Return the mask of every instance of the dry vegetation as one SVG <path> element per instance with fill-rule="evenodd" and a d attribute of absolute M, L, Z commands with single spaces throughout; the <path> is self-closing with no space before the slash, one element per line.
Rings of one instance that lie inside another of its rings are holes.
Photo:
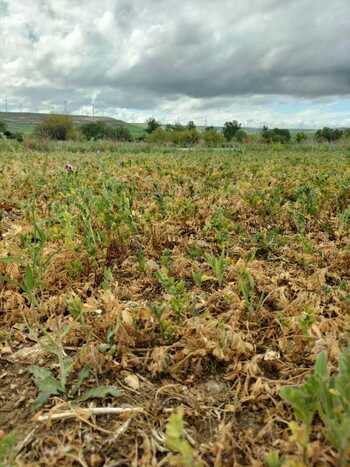
<path fill-rule="evenodd" d="M 350 158 L 346 150 L 330 146 L 289 148 L 280 145 L 223 151 L 194 151 L 159 150 L 148 153 L 121 147 L 119 152 L 73 154 L 58 149 L 49 153 L 1 151 L 0 157 L 0 464 L 26 466 L 226 466 L 239 465 L 260 466 L 347 465 L 349 452 L 350 359 L 344 352 L 338 380 L 331 381 L 325 370 L 324 350 L 328 355 L 328 370 L 336 376 L 340 354 L 347 348 L 350 328 L 350 253 L 349 244 Z M 298 392 L 297 403 L 289 404 L 294 394 L 279 392 L 284 387 L 303 384 L 312 373 L 318 355 L 319 359 L 313 381 Z M 316 393 L 322 383 L 331 401 L 326 415 Z M 97 409 L 122 408 L 121 413 L 106 413 Z M 331 432 L 341 427 L 344 435 Z M 70 162 L 73 172 L 64 168 Z"/>

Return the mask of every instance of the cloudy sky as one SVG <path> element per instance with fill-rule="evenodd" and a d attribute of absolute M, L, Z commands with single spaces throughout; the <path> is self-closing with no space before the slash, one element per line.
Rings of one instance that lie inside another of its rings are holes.
<path fill-rule="evenodd" d="M 9 111 L 68 111 L 72 113 L 90 113 L 94 101 L 97 114 L 114 116 L 129 121 L 143 121 L 151 115 L 165 122 L 194 120 L 199 124 L 220 124 L 230 119 L 237 119 L 249 126 L 274 125 L 294 127 L 350 126 L 350 0 L 190 0 L 182 2 L 178 0 L 0 0 L 0 109 L 4 109 L 6 95 Z"/>

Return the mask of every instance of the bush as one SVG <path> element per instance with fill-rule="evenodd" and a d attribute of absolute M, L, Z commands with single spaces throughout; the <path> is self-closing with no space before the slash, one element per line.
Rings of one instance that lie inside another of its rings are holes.
<path fill-rule="evenodd" d="M 178 145 L 185 146 L 190 146 L 198 143 L 199 141 L 199 135 L 196 129 L 184 129 L 186 130 L 177 131 L 173 131 L 171 134 L 171 139 L 173 143 Z"/>
<path fill-rule="evenodd" d="M 107 131 L 107 125 L 103 122 L 91 121 L 80 126 L 80 130 L 82 134 L 86 139 L 91 140 L 97 140 L 105 138 Z"/>
<path fill-rule="evenodd" d="M 248 135 L 244 130 L 240 129 L 236 132 L 235 136 L 236 140 L 240 143 L 242 143 L 247 142 L 248 138 Z"/>
<path fill-rule="evenodd" d="M 185 129 L 184 127 L 180 130 L 175 130 L 169 129 L 165 130 L 161 128 L 158 128 L 153 132 L 146 137 L 146 141 L 149 143 L 166 144 L 173 144 L 181 146 L 190 146 L 199 143 L 199 134 L 196 129 Z"/>
<path fill-rule="evenodd" d="M 161 144 L 170 143 L 171 141 L 171 135 L 170 131 L 166 130 L 161 129 L 163 128 L 158 128 L 153 131 L 154 132 L 148 133 L 148 134 L 145 139 L 147 143 L 152 143 Z"/>
<path fill-rule="evenodd" d="M 15 140 L 19 142 L 23 142 L 23 136 L 21 133 L 17 132 L 15 132 L 15 133 L 8 130 L 7 130 L 3 132 L 3 135 L 8 139 Z"/>
<path fill-rule="evenodd" d="M 202 133 L 202 137 L 206 145 L 210 147 L 220 146 L 224 144 L 225 139 L 223 134 L 218 132 L 214 129 L 207 129 Z"/>
<path fill-rule="evenodd" d="M 284 144 L 290 142 L 291 138 L 290 130 L 286 129 L 282 129 L 276 128 L 269 130 L 268 127 L 264 126 L 262 130 L 262 137 L 265 142 L 270 143 L 272 142 L 277 143 L 282 143 Z"/>
<path fill-rule="evenodd" d="M 296 141 L 296 142 L 300 143 L 305 141 L 307 138 L 306 134 L 303 132 L 298 132 L 295 137 Z"/>
<path fill-rule="evenodd" d="M 62 115 L 51 115 L 46 118 L 36 127 L 35 132 L 37 136 L 54 140 L 63 141 L 70 139 L 74 139 L 76 136 L 76 131 L 73 125 L 73 121 L 71 117 Z"/>
<path fill-rule="evenodd" d="M 80 127 L 81 134 L 82 133 L 86 139 L 91 140 L 111 139 L 119 141 L 131 141 L 132 139 L 131 135 L 127 127 L 121 127 L 113 128 L 102 121 L 95 121 L 84 124 Z"/>
<path fill-rule="evenodd" d="M 110 128 L 108 126 L 108 130 L 107 135 L 112 139 L 114 139 L 118 141 L 129 141 L 129 142 L 133 140 L 132 136 L 128 128 L 127 127 L 121 126 L 122 127 Z"/>

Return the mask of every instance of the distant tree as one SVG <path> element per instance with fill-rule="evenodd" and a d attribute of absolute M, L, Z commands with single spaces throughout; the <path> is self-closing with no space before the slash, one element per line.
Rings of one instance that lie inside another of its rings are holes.
<path fill-rule="evenodd" d="M 149 135 L 150 134 L 156 130 L 156 129 L 161 127 L 161 125 L 156 119 L 152 117 L 153 118 L 149 118 L 146 123 L 147 123 L 146 131 Z"/>
<path fill-rule="evenodd" d="M 196 129 L 196 125 L 195 125 L 194 121 L 189 121 L 187 125 L 187 129 L 191 130 Z"/>
<path fill-rule="evenodd" d="M 336 141 L 340 139 L 343 135 L 343 131 L 339 129 L 333 129 L 328 127 L 324 127 L 323 129 L 318 130 L 315 134 L 315 139 L 319 141 L 335 142 Z"/>
<path fill-rule="evenodd" d="M 235 136 L 238 130 L 240 130 L 241 126 L 241 124 L 237 122 L 239 121 L 234 120 L 232 121 L 225 122 L 223 130 L 223 134 L 225 138 L 227 141 L 231 141 Z"/>
<path fill-rule="evenodd" d="M 89 140 L 97 140 L 105 138 L 108 131 L 106 123 L 102 121 L 92 121 L 84 124 L 80 126 L 80 130 L 83 135 Z"/>
<path fill-rule="evenodd" d="M 307 137 L 305 133 L 303 132 L 297 132 L 295 136 L 296 142 L 300 143 L 305 141 L 306 139 L 307 141 Z"/>
<path fill-rule="evenodd" d="M 290 142 L 291 138 L 290 130 L 286 129 L 282 129 L 276 128 L 270 130 L 267 126 L 264 126 L 261 133 L 262 137 L 265 142 L 269 143 L 273 142 L 286 143 Z"/>
<path fill-rule="evenodd" d="M 75 133 L 75 130 L 73 125 L 73 121 L 71 117 L 63 115 L 50 115 L 43 120 L 36 128 L 35 133 L 40 136 L 55 140 L 60 140 L 62 141 L 67 140 L 73 137 Z"/>
<path fill-rule="evenodd" d="M 80 126 L 80 130 L 83 135 L 89 140 L 93 140 L 110 139 L 121 141 L 131 141 L 132 137 L 127 127 L 123 126 L 119 126 L 114 128 L 107 124 L 103 121 L 92 121 L 84 124 Z"/>
<path fill-rule="evenodd" d="M 0 122 L 0 133 L 5 133 L 6 129 L 7 131 L 7 126 L 5 122 L 1 121 Z"/>

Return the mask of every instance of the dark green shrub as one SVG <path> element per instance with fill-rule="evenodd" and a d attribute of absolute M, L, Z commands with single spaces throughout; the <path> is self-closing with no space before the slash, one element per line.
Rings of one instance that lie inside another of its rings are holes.
<path fill-rule="evenodd" d="M 223 134 L 225 138 L 227 141 L 231 141 L 236 135 L 237 133 L 241 128 L 241 124 L 239 123 L 235 120 L 229 122 L 225 122 L 223 130 Z"/>
<path fill-rule="evenodd" d="M 95 140 L 104 139 L 106 136 L 107 130 L 107 126 L 105 122 L 103 122 L 91 121 L 80 126 L 80 130 L 82 134 L 86 139 L 91 140 Z"/>

